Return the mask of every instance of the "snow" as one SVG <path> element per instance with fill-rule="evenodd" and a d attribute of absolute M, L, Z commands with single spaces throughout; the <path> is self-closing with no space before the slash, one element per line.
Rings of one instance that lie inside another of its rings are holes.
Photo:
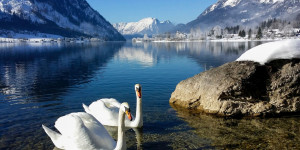
<path fill-rule="evenodd" d="M 0 43 L 41 43 L 52 43 L 57 42 L 62 43 L 60 42 L 77 43 L 83 43 L 94 42 L 98 42 L 102 40 L 98 38 L 66 38 L 59 35 L 50 34 L 44 33 L 34 33 L 30 32 L 18 33 L 11 32 L 8 34 L 12 37 L 9 38 L 5 35 L 0 35 Z"/>
<path fill-rule="evenodd" d="M 228 6 L 233 7 L 240 3 L 242 1 L 240 0 L 225 0 L 224 4 L 223 2 L 223 7 L 224 7 Z M 283 2 L 286 0 L 257 0 L 261 3 L 272 3 Z"/>
<path fill-rule="evenodd" d="M 244 23 L 248 21 L 250 19 L 242 19 L 241 22 Z"/>
<path fill-rule="evenodd" d="M 280 2 L 284 2 L 286 0 L 260 0 L 260 3 L 273 3 Z"/>
<path fill-rule="evenodd" d="M 47 38 L 63 38 L 62 36 L 58 35 L 51 34 L 41 33 L 33 34 L 29 34 L 15 33 L 14 38 L 19 38 L 17 39 L 24 38 L 42 38 L 40 37 Z"/>
<path fill-rule="evenodd" d="M 158 19 L 149 17 L 147 18 L 145 18 L 137 22 L 121 23 L 119 23 L 113 24 L 114 28 L 116 28 L 120 33 L 124 35 L 143 34 L 151 34 L 149 35 L 161 33 L 166 31 L 170 29 L 175 26 L 171 23 L 171 22 L 167 20 L 168 21 L 160 22 Z"/>
<path fill-rule="evenodd" d="M 223 8 L 224 7 L 228 6 L 233 7 L 240 3 L 241 0 L 228 0 L 223 4 Z"/>
<path fill-rule="evenodd" d="M 157 24 L 157 22 L 160 22 L 155 18 L 145 18 L 137 22 L 122 23 L 116 24 L 114 26 L 119 32 L 126 35 L 131 34 L 138 34 L 146 30 L 154 31 L 153 26 Z M 144 34 L 143 32 L 142 34 Z"/>
<path fill-rule="evenodd" d="M 71 6 L 65 6 L 67 12 L 63 12 L 59 11 L 55 4 L 61 1 L 59 0 L 50 0 L 54 2 L 30 0 L 0 0 L 0 13 L 6 15 L 6 14 L 10 15 L 15 14 L 20 17 L 30 21 L 33 23 L 45 24 L 50 22 L 48 20 L 52 21 L 60 27 L 69 29 L 81 32 L 90 35 L 97 35 L 100 37 L 108 37 L 119 36 L 119 34 L 115 35 L 117 32 L 98 12 L 94 10 L 89 6 L 82 6 L 81 3 L 85 1 L 79 0 L 69 1 L 73 3 Z M 80 14 L 82 15 L 76 15 L 78 14 L 71 11 L 81 11 Z M 88 18 L 83 18 L 83 16 L 88 16 Z M 70 19 L 76 20 L 75 22 Z"/>
<path fill-rule="evenodd" d="M 212 11 L 217 7 L 217 4 L 213 4 L 210 8 L 209 10 Z"/>
<path fill-rule="evenodd" d="M 276 59 L 285 59 L 300 58 L 300 40 L 282 40 L 284 41 L 280 41 L 272 42 L 260 45 L 251 49 L 247 51 L 239 57 L 236 61 L 252 61 L 260 63 L 262 65 Z"/>
<path fill-rule="evenodd" d="M 33 8 L 33 4 L 28 0 L 0 0 L 0 11 L 3 12 L 13 15 L 12 14 L 20 15 L 18 16 L 23 15 L 24 18 L 32 20 L 33 22 L 44 23 L 44 21 L 36 16 L 33 12 L 32 14 Z"/>
<path fill-rule="evenodd" d="M 246 13 L 248 12 L 248 10 L 243 10 L 239 12 L 241 13 L 239 14 Z"/>
<path fill-rule="evenodd" d="M 26 31 L 16 32 L 5 30 L 0 30 L 0 34 L 1 32 L 0 37 L 0 38 L 17 39 L 21 39 L 38 38 L 63 38 L 62 36 L 58 35 L 44 33 L 34 32 Z"/>
<path fill-rule="evenodd" d="M 285 20 L 294 20 L 295 16 L 299 15 L 300 9 L 299 5 L 300 1 L 298 0 L 218 0 L 217 2 L 209 7 L 194 20 L 192 24 L 199 25 L 201 29 L 209 29 L 216 25 L 219 25 L 223 27 L 227 27 L 239 25 L 251 27 L 257 26 L 260 22 L 275 18 Z M 188 26 L 184 29 L 189 28 Z M 208 17 L 213 16 L 215 17 Z"/>

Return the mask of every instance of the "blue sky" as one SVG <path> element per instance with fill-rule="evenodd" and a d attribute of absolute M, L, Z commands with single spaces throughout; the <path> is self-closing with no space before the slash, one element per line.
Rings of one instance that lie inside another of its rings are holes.
<path fill-rule="evenodd" d="M 111 23 L 126 22 L 135 22 L 141 19 L 148 17 L 153 17 L 158 19 L 161 21 L 169 20 L 176 24 L 181 23 L 187 23 L 195 19 L 208 7 L 218 1 L 216 0 L 146 0 L 87 0 L 88 3 Z"/>

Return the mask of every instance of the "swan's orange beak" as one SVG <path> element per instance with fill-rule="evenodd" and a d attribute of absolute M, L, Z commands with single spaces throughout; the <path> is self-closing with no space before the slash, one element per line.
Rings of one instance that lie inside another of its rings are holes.
<path fill-rule="evenodd" d="M 136 90 L 137 95 L 140 99 L 142 95 L 141 90 L 140 88 Z"/>
<path fill-rule="evenodd" d="M 126 110 L 125 112 L 129 120 L 132 121 L 132 117 L 130 111 Z"/>

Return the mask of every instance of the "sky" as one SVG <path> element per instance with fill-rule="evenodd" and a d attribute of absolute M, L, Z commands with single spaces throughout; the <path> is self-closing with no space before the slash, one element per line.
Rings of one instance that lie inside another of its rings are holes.
<path fill-rule="evenodd" d="M 213 4 L 217 2 L 217 0 L 146 0 L 87 0 L 91 7 L 96 10 L 107 20 L 111 23 L 128 22 L 136 22 L 144 18 L 151 17 L 156 18 L 162 21 L 168 20 L 176 24 L 183 23 L 185 24 L 195 19 L 208 7 Z"/>

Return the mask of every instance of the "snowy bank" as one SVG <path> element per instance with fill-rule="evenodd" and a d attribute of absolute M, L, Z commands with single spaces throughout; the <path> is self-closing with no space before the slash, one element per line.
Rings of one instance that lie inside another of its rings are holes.
<path fill-rule="evenodd" d="M 281 59 L 285 59 L 300 58 L 300 40 L 282 40 L 284 41 L 280 41 L 272 42 L 260 45 L 251 49 L 247 51 L 236 60 L 237 61 L 252 61 L 257 62 L 263 65 L 264 64 L 269 62 L 273 60 Z"/>

